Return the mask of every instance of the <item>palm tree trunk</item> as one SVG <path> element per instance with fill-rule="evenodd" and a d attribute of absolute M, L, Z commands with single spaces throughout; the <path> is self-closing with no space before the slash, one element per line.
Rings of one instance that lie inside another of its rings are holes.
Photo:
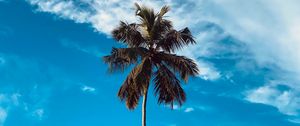
<path fill-rule="evenodd" d="M 147 98 L 148 90 L 148 86 L 147 86 L 144 92 L 143 98 L 142 109 L 142 126 L 146 126 L 146 108 Z"/>

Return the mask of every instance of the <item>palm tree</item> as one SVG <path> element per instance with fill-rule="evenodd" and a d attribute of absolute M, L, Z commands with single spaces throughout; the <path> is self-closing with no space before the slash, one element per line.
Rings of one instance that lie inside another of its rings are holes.
<path fill-rule="evenodd" d="M 118 95 L 121 101 L 125 101 L 127 108 L 131 110 L 135 109 L 141 96 L 143 97 L 142 110 L 142 126 L 146 126 L 146 104 L 149 85 L 152 79 L 154 86 L 154 90 L 155 94 L 158 98 L 158 103 L 173 106 L 174 103 L 181 105 L 185 102 L 186 98 L 185 93 L 180 84 L 180 80 L 187 82 L 189 76 L 193 76 L 197 75 L 199 71 L 194 61 L 186 57 L 174 54 L 175 50 L 182 49 L 183 46 L 196 43 L 195 42 L 188 27 L 178 31 L 173 28 L 171 21 L 164 18 L 164 15 L 171 9 L 167 6 L 162 7 L 159 13 L 155 13 L 153 9 L 135 4 L 136 8 L 136 15 L 139 19 L 139 23 L 127 23 L 121 21 L 119 26 L 112 31 L 112 35 L 114 39 L 128 46 L 125 48 L 113 48 L 110 55 L 103 57 L 105 63 L 109 64 L 109 71 L 114 72 L 119 71 L 123 72 L 125 68 L 129 67 L 133 64 L 135 65 L 133 69 L 129 74 L 119 90 Z"/>

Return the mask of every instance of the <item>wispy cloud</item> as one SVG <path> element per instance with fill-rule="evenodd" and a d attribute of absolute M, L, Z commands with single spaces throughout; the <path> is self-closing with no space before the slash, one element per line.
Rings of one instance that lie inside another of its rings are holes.
<path fill-rule="evenodd" d="M 109 1 L 102 1 L 98 0 L 94 1 L 67 1 L 55 0 L 51 1 L 45 0 L 27 0 L 30 4 L 35 5 L 37 6 L 39 11 L 46 12 L 48 12 L 56 14 L 63 18 L 73 20 L 79 23 L 89 23 L 98 31 L 107 34 L 109 34 L 113 27 L 119 23 L 114 21 L 117 19 L 126 19 L 129 17 L 133 17 L 131 16 L 127 16 L 131 13 L 126 13 L 132 10 L 132 6 L 124 6 L 128 4 L 128 2 L 126 1 L 117 0 Z M 80 6 L 85 4 L 85 7 Z M 130 4 L 133 1 L 129 1 Z"/>
<path fill-rule="evenodd" d="M 38 108 L 40 109 L 37 109 L 32 112 L 32 116 L 38 119 L 38 120 L 42 120 L 44 117 L 44 109 L 42 108 Z"/>
<path fill-rule="evenodd" d="M 190 107 L 189 107 L 185 109 L 184 112 L 189 113 L 189 112 L 193 112 L 194 110 L 194 108 Z"/>
<path fill-rule="evenodd" d="M 299 99 L 298 99 L 300 91 L 299 84 L 300 69 L 299 65 L 300 57 L 299 53 L 300 45 L 300 40 L 298 36 L 295 36 L 295 33 L 300 33 L 295 29 L 299 29 L 300 9 L 295 6 L 300 5 L 299 1 L 291 0 L 289 2 L 285 2 L 278 0 L 267 0 L 263 1 L 255 0 L 244 2 L 236 0 L 223 0 L 219 1 L 204 2 L 207 6 L 202 10 L 210 10 L 205 12 L 210 17 L 209 21 L 214 22 L 220 26 L 229 34 L 240 40 L 240 42 L 245 44 L 251 53 L 251 55 L 246 55 L 253 59 L 258 67 L 270 69 L 272 74 L 273 74 L 271 78 L 276 78 L 277 81 L 282 81 L 285 83 L 278 83 L 287 86 L 293 90 L 280 91 L 277 86 L 272 83 L 268 83 L 265 85 L 256 89 L 251 90 L 246 99 L 252 102 L 271 105 L 279 109 L 280 112 L 290 115 L 299 115 Z"/>
<path fill-rule="evenodd" d="M 190 106 L 180 106 L 175 104 L 175 106 L 174 104 L 172 109 L 175 110 L 181 111 L 187 113 L 193 112 L 194 111 L 198 109 L 199 110 L 204 110 L 203 107 L 199 106 L 193 107 L 196 105 Z M 168 107 L 170 106 L 165 106 Z"/>
<path fill-rule="evenodd" d="M 4 126 L 3 125 L 7 117 L 7 110 L 3 109 L 5 108 L 0 107 L 0 126 Z"/>
<path fill-rule="evenodd" d="M 266 85 L 253 90 L 247 92 L 247 96 L 246 99 L 250 101 L 255 103 L 259 103 L 268 104 L 276 107 L 279 111 L 288 115 L 298 115 L 299 113 L 300 107 L 300 100 L 299 96 L 300 96 L 299 92 L 295 91 L 292 89 L 282 89 L 280 90 L 278 86 L 280 86 L 281 85 L 274 86 Z"/>
<path fill-rule="evenodd" d="M 25 116 L 32 117 L 33 120 L 39 120 L 43 119 L 46 115 L 46 108 L 49 102 L 49 98 L 53 93 L 53 91 L 63 90 L 67 89 L 73 85 L 75 86 L 76 81 L 77 80 L 65 75 L 65 72 L 58 68 L 47 63 L 47 68 L 43 68 L 41 63 L 36 60 L 22 57 L 11 54 L 0 53 L 0 57 L 4 60 L 4 64 L 0 65 L 0 83 L 3 85 L 0 85 L 0 106 L 7 117 L 10 117 L 10 110 L 16 108 L 20 109 L 24 113 L 19 113 Z M 4 121 L 4 115 L 3 118 Z"/>
<path fill-rule="evenodd" d="M 22 96 L 18 93 L 9 94 L 5 93 L 0 93 L 0 126 L 3 126 L 5 122 L 8 115 L 10 109 L 16 107 L 20 106 L 19 105 L 19 97 Z"/>
<path fill-rule="evenodd" d="M 273 1 L 273 0 L 260 1 L 258 0 L 243 2 L 236 0 L 230 1 L 215 1 L 211 2 L 210 9 L 212 6 L 213 11 L 207 12 L 215 19 L 211 19 L 216 22 L 221 26 L 228 32 L 239 39 L 243 42 L 247 44 L 251 50 L 255 57 L 254 57 L 258 64 L 262 66 L 266 66 L 271 64 L 276 65 L 283 69 L 288 71 L 292 71 L 298 73 L 300 72 L 299 65 L 300 58 L 297 54 L 300 47 L 299 43 L 300 39 L 294 35 L 297 33 L 297 26 L 299 22 L 299 15 L 300 10 L 295 6 L 300 4 L 299 1 L 292 0 L 289 2 L 285 2 L 277 0 Z M 257 9 L 253 10 L 254 6 Z M 240 11 L 236 11 L 237 8 Z"/>
<path fill-rule="evenodd" d="M 85 85 L 81 87 L 81 90 L 84 92 L 91 93 L 95 93 L 96 89 L 95 88 L 90 86 Z"/>
<path fill-rule="evenodd" d="M 51 0 L 53 1 L 45 0 L 26 0 L 31 3 L 30 4 L 39 6 L 38 7 L 38 10 L 41 11 L 45 12 L 49 12 L 57 14 L 61 17 L 66 19 L 70 19 L 75 21 L 79 23 L 90 23 L 88 22 L 90 15 L 91 17 L 90 12 L 81 10 L 76 6 L 74 1 L 69 1 Z"/>
<path fill-rule="evenodd" d="M 34 117 L 35 120 L 42 120 L 44 116 L 44 109 L 34 109 L 37 107 L 41 105 L 41 103 L 40 102 L 36 103 L 31 103 L 25 100 L 21 100 L 22 96 L 20 93 L 1 93 L 0 96 L 0 126 L 3 126 L 6 120 L 6 118 L 10 116 L 12 111 L 10 110 L 16 109 L 18 109 L 17 108 L 25 111 L 24 115 L 29 115 L 33 117 Z M 31 99 L 29 100 L 33 100 L 35 99 Z"/>

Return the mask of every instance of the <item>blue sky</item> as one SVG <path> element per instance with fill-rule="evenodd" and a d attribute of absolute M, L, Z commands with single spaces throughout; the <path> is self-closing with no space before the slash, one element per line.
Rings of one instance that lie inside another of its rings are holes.
<path fill-rule="evenodd" d="M 187 101 L 181 108 L 177 106 L 172 110 L 167 106 L 157 104 L 155 96 L 149 95 L 147 125 L 156 126 L 293 126 L 300 126 L 300 66 L 300 36 L 300 16 L 299 1 L 295 0 L 282 1 L 278 0 L 254 0 L 250 1 L 230 0 L 188 0 L 184 2 L 179 0 L 152 1 L 146 0 L 139 3 L 158 9 L 165 4 L 170 5 L 172 9 L 167 18 L 173 20 L 175 27 L 179 29 L 188 26 L 192 31 L 197 41 L 196 45 L 190 46 L 178 52 L 178 55 L 184 55 L 194 59 L 200 67 L 201 74 L 197 77 L 191 79 L 184 87 L 187 94 Z M 72 1 L 56 0 L 0 0 L 0 126 L 118 126 L 122 125 L 139 126 L 141 122 L 141 110 L 140 106 L 134 111 L 127 110 L 124 104 L 119 101 L 116 94 L 128 71 L 111 75 L 107 73 L 107 66 L 101 61 L 101 57 L 109 53 L 112 47 L 119 47 L 123 46 L 111 39 L 109 34 L 112 28 L 116 26 L 120 20 L 135 21 L 133 5 L 135 0 L 124 1 L 120 0 L 105 1 L 101 0 L 76 0 Z"/>

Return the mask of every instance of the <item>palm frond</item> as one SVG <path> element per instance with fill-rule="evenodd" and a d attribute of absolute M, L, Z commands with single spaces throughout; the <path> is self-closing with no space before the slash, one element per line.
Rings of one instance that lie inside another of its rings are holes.
<path fill-rule="evenodd" d="M 123 101 L 125 100 L 126 101 L 126 105 L 130 110 L 134 109 L 137 105 L 139 101 L 140 96 L 142 95 L 145 90 L 145 89 L 149 84 L 152 72 L 152 66 L 151 62 L 149 58 L 144 58 L 142 62 L 133 69 L 127 77 L 125 81 L 119 90 L 118 94 L 119 98 Z"/>
<path fill-rule="evenodd" d="M 158 16 L 163 17 L 166 13 L 170 11 L 170 7 L 168 6 L 163 6 L 158 14 Z"/>
<path fill-rule="evenodd" d="M 195 44 L 195 40 L 194 40 L 192 35 L 189 29 L 187 28 L 185 28 L 179 31 L 174 30 L 170 30 L 169 32 L 165 34 L 164 38 L 158 43 L 158 48 L 160 48 L 167 52 L 173 52 L 177 49 L 181 49 L 184 45 L 193 44 Z"/>
<path fill-rule="evenodd" d="M 137 63 L 138 59 L 145 56 L 148 50 L 142 47 L 136 47 L 132 48 L 113 48 L 110 55 L 106 56 L 103 57 L 104 62 L 108 64 L 109 66 L 109 72 L 122 71 L 131 64 Z"/>
<path fill-rule="evenodd" d="M 154 76 L 155 76 L 154 80 L 155 86 L 155 95 L 158 96 L 158 103 L 171 104 L 171 106 L 175 103 L 173 102 L 180 104 L 178 105 L 182 105 L 185 102 L 186 98 L 185 92 L 183 90 L 180 84 L 180 82 L 176 77 L 172 71 L 168 69 L 165 65 L 160 65 Z"/>
<path fill-rule="evenodd" d="M 150 38 L 155 41 L 156 40 L 160 40 L 164 38 L 164 34 L 166 34 L 169 30 L 173 28 L 171 21 L 164 19 L 160 17 L 158 17 L 155 22 L 149 34 Z"/>
<path fill-rule="evenodd" d="M 157 14 L 155 22 L 153 27 L 151 31 L 151 34 L 153 34 L 153 40 L 157 40 L 162 39 L 157 37 L 157 36 L 161 36 L 171 29 L 173 27 L 171 21 L 168 20 L 163 18 L 163 17 L 170 9 L 170 7 L 168 6 L 164 6 L 160 9 L 162 10 Z"/>
<path fill-rule="evenodd" d="M 172 28 L 172 26 L 171 21 L 164 19 L 163 20 L 163 16 L 171 9 L 169 8 L 171 7 L 167 6 L 162 7 L 160 12 L 156 14 L 155 15 L 153 9 L 148 8 L 144 6 L 142 6 L 142 7 L 137 4 L 136 3 L 137 9 L 137 14 L 140 18 L 141 22 L 141 28 L 143 31 L 144 38 L 146 38 L 149 40 L 150 44 L 153 44 L 153 41 L 161 39 L 163 34 L 165 34 L 165 32 Z"/>
<path fill-rule="evenodd" d="M 159 52 L 158 59 L 159 59 L 174 70 L 174 72 L 179 72 L 182 79 L 186 82 L 188 81 L 188 77 L 191 76 L 196 76 L 199 72 L 199 70 L 196 63 L 191 59 L 188 58 L 184 56 L 178 56 L 174 54 L 169 54 L 161 52 L 160 54 Z"/>
<path fill-rule="evenodd" d="M 141 26 L 145 28 L 148 32 L 150 32 L 157 16 L 154 12 L 155 11 L 151 8 L 149 8 L 145 6 L 141 6 L 137 4 L 135 4 L 136 6 L 136 14 L 139 18 L 141 22 Z"/>
<path fill-rule="evenodd" d="M 118 27 L 113 30 L 112 33 L 113 38 L 118 41 L 123 43 L 128 44 L 129 47 L 138 47 L 145 43 L 146 40 L 143 37 L 139 30 L 139 28 L 138 24 L 133 23 L 131 24 L 126 23 L 121 21 Z"/>

